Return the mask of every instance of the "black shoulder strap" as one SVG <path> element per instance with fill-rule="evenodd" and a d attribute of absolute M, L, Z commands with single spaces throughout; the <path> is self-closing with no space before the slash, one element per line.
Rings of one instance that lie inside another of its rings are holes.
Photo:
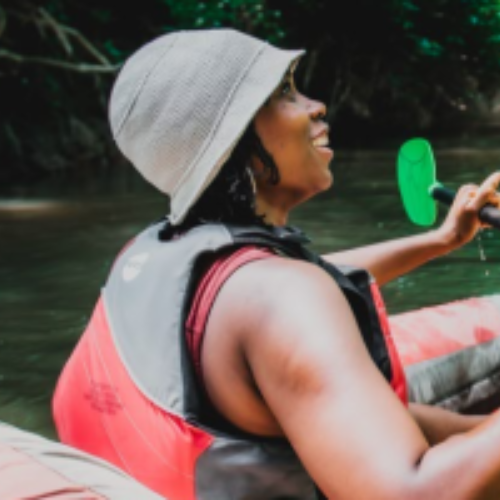
<path fill-rule="evenodd" d="M 300 229 L 293 227 L 268 228 L 256 226 L 227 226 L 236 245 L 244 245 L 253 244 L 272 248 L 281 252 L 288 256 L 313 263 L 319 266 L 333 278 L 342 290 L 354 313 L 366 346 L 377 364 L 385 366 L 386 353 L 384 339 L 376 339 L 374 332 L 378 330 L 376 312 L 372 311 L 366 297 L 353 281 L 336 267 L 305 247 L 304 245 L 311 241 Z M 383 371 L 389 374 L 388 369 L 384 367 Z"/>
<path fill-rule="evenodd" d="M 292 226 L 265 228 L 257 226 L 227 226 L 233 237 L 235 243 L 242 245 L 252 244 L 264 246 L 276 249 L 282 252 L 286 255 L 310 262 L 315 264 L 327 271 L 335 280 L 341 288 L 347 290 L 354 295 L 358 295 L 362 298 L 358 290 L 349 279 L 339 270 L 333 265 L 325 261 L 320 256 L 306 248 L 304 245 L 312 241 L 299 229 Z"/>

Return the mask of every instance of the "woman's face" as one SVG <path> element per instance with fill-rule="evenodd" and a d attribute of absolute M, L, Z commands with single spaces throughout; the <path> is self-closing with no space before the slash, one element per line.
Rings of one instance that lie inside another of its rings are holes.
<path fill-rule="evenodd" d="M 323 121 L 326 111 L 324 104 L 310 99 L 298 92 L 293 81 L 293 74 L 289 72 L 267 102 L 258 112 L 254 121 L 255 129 L 263 145 L 273 158 L 280 172 L 280 183 L 273 187 L 258 175 L 262 168 L 258 160 L 253 164 L 257 166 L 257 174 L 258 193 L 264 196 L 271 196 L 279 203 L 290 208 L 321 191 L 329 188 L 332 183 L 332 175 L 329 169 L 329 165 L 333 157 L 333 151 L 329 148 L 328 125 Z"/>

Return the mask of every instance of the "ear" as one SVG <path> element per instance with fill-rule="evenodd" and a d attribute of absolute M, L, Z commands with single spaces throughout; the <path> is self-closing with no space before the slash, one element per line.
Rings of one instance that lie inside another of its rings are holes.
<path fill-rule="evenodd" d="M 247 168 L 251 173 L 255 181 L 263 179 L 265 175 L 265 168 L 263 163 L 256 153 L 253 153 L 250 158 L 247 164 Z"/>
<path fill-rule="evenodd" d="M 265 168 L 265 167 L 261 159 L 254 153 L 247 165 L 247 170 L 252 179 L 252 183 L 254 190 L 254 194 L 261 193 L 269 188 L 270 184 L 269 179 L 269 170 Z"/>

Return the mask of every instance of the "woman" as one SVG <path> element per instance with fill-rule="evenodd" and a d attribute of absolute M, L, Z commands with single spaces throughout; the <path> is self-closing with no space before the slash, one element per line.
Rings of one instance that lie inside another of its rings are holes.
<path fill-rule="evenodd" d="M 382 284 L 471 240 L 480 227 L 477 212 L 486 202 L 497 204 L 500 174 L 491 175 L 481 186 L 464 186 L 440 229 L 421 235 L 319 258 L 304 248 L 304 235 L 286 226 L 291 209 L 333 184 L 329 165 L 334 154 L 329 147 L 324 105 L 305 97 L 294 87 L 293 70 L 302 52 L 281 51 L 251 37 L 229 30 L 172 33 L 149 43 L 128 60 L 114 87 L 109 110 L 116 144 L 147 180 L 171 197 L 171 216 L 140 234 L 118 257 L 89 325 L 60 378 L 54 401 L 55 418 L 61 440 L 107 459 L 171 500 L 299 499 L 332 498 L 339 500 L 436 498 L 465 499 L 496 499 L 500 493 L 499 417 L 461 417 L 442 410 L 406 404 L 404 376 L 383 317 L 383 306 L 367 272 L 357 269 L 345 276 L 332 263 L 366 269 Z"/>

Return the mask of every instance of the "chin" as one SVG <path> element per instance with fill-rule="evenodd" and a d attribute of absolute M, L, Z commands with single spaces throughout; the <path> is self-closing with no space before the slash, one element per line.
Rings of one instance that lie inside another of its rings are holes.
<path fill-rule="evenodd" d="M 325 175 L 318 187 L 318 192 L 320 192 L 328 190 L 333 184 L 334 180 L 333 175 L 329 169 L 327 175 Z"/>
<path fill-rule="evenodd" d="M 333 177 L 331 174 L 327 177 L 323 177 L 322 179 L 315 183 L 314 188 L 310 190 L 308 194 L 301 199 L 300 204 L 314 197 L 319 194 L 328 190 L 333 184 Z"/>

